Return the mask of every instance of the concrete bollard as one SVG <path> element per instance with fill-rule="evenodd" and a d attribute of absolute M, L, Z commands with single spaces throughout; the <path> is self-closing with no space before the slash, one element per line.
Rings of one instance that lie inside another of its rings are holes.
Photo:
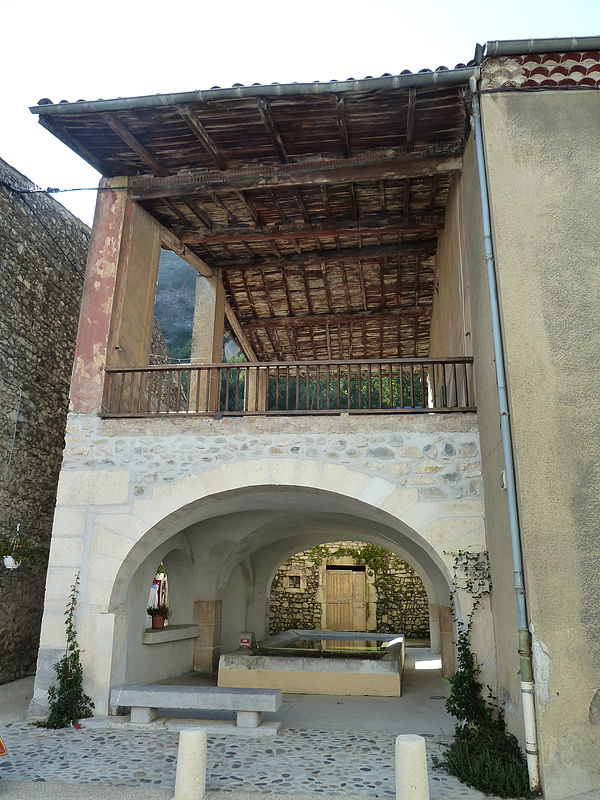
<path fill-rule="evenodd" d="M 425 739 L 421 736 L 408 734 L 397 736 L 395 748 L 396 800 L 429 800 L 429 788 L 426 755 Z"/>
<path fill-rule="evenodd" d="M 207 736 L 204 730 L 196 728 L 180 732 L 177 762 L 174 800 L 203 800 L 205 793 L 207 758 Z"/>

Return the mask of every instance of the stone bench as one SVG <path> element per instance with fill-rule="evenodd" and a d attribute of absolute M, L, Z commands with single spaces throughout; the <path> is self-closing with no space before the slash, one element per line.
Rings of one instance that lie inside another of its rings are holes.
<path fill-rule="evenodd" d="M 125 685 L 111 689 L 110 702 L 113 707 L 131 707 L 130 722 L 140 724 L 150 723 L 158 717 L 158 709 L 174 709 L 190 711 L 206 710 L 231 711 L 236 713 L 236 728 L 256 728 L 260 726 L 262 712 L 273 712 L 278 710 L 282 703 L 282 694 L 280 690 L 206 687 L 157 684 L 159 685 Z"/>

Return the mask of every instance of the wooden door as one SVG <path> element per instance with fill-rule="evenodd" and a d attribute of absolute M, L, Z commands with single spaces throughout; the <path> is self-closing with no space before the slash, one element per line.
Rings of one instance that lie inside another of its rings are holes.
<path fill-rule="evenodd" d="M 366 572 L 347 569 L 326 570 L 325 600 L 326 604 L 326 628 L 330 630 L 351 631 L 366 631 L 367 623 L 366 588 Z"/>

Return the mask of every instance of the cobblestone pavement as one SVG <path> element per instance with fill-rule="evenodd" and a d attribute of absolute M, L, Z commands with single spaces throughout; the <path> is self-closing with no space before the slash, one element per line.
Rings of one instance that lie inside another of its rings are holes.
<path fill-rule="evenodd" d="M 209 738 L 207 790 L 223 792 L 244 792 L 285 798 L 287 794 L 319 797 L 394 798 L 394 736 L 390 734 L 299 729 L 284 729 L 277 737 L 253 740 L 222 736 Z M 166 731 L 101 730 L 95 729 L 65 729 L 57 731 L 39 729 L 21 721 L 10 723 L 0 730 L 9 753 L 0 760 L 0 793 L 13 781 L 113 784 L 168 789 L 174 788 L 178 734 Z M 459 783 L 456 779 L 438 770 L 430 769 L 430 800 L 483 800 L 484 795 Z M 427 737 L 429 757 L 440 750 L 440 742 L 434 737 Z"/>

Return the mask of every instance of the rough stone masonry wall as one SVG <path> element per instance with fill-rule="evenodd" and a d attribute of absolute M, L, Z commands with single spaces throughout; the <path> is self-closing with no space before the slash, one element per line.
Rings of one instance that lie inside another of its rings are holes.
<path fill-rule="evenodd" d="M 269 609 L 269 629 L 271 634 L 290 629 L 321 629 L 322 604 L 317 598 L 319 583 L 319 559 L 315 560 L 315 548 L 293 555 L 280 568 L 272 581 Z M 406 563 L 393 554 L 388 553 L 385 574 L 378 573 L 377 578 L 384 578 L 390 590 L 383 593 L 378 593 L 376 611 L 376 630 L 380 632 L 402 632 L 411 637 L 427 637 L 429 633 L 429 605 L 426 590 L 418 574 Z M 337 542 L 326 547 L 332 557 L 330 562 L 335 564 L 335 552 L 341 546 L 357 550 L 365 546 L 362 542 Z M 290 585 L 290 577 L 302 576 L 302 584 L 299 590 Z M 365 563 L 359 559 L 354 563 Z M 324 557 L 328 564 L 330 559 Z"/>
<path fill-rule="evenodd" d="M 11 538 L 17 525 L 40 553 L 39 559 L 10 572 L 0 565 L 0 684 L 31 673 L 35 668 L 43 603 L 47 561 L 58 478 L 61 465 L 70 381 L 90 229 L 51 197 L 43 193 L 21 195 L 8 187 L 35 188 L 29 180 L 0 159 L 0 539 Z M 171 359 L 160 326 L 154 321 L 150 363 L 166 363 Z"/>
<path fill-rule="evenodd" d="M 102 480 L 109 471 L 126 471 L 133 496 L 150 497 L 155 485 L 168 484 L 181 477 L 199 474 L 224 464 L 259 459 L 299 459 L 348 466 L 355 471 L 386 479 L 397 486 L 417 489 L 422 502 L 443 502 L 450 500 L 482 501 L 483 495 L 477 418 L 475 414 L 368 415 L 343 415 L 317 418 L 299 416 L 290 418 L 262 417 L 226 417 L 221 419 L 205 418 L 100 419 L 96 416 L 70 413 L 67 422 L 67 437 L 63 471 L 98 471 Z"/>
<path fill-rule="evenodd" d="M 278 570 L 272 582 L 269 603 L 269 631 L 271 635 L 290 629 L 321 629 L 322 603 L 317 601 L 317 592 L 319 588 L 319 564 L 315 562 L 313 553 L 309 550 L 297 554 L 288 559 Z M 302 584 L 299 590 L 289 586 L 290 576 L 294 577 L 301 575 Z"/>
<path fill-rule="evenodd" d="M 10 571 L 0 566 L 0 684 L 31 673 L 35 667 L 44 594 L 46 568 L 56 490 L 63 446 L 69 384 L 90 229 L 47 194 L 19 195 L 6 185 L 33 189 L 33 184 L 0 159 L 0 539 L 10 538 L 20 522 L 22 531 L 41 552 L 41 556 L 34 564 L 24 563 L 18 570 Z"/>

